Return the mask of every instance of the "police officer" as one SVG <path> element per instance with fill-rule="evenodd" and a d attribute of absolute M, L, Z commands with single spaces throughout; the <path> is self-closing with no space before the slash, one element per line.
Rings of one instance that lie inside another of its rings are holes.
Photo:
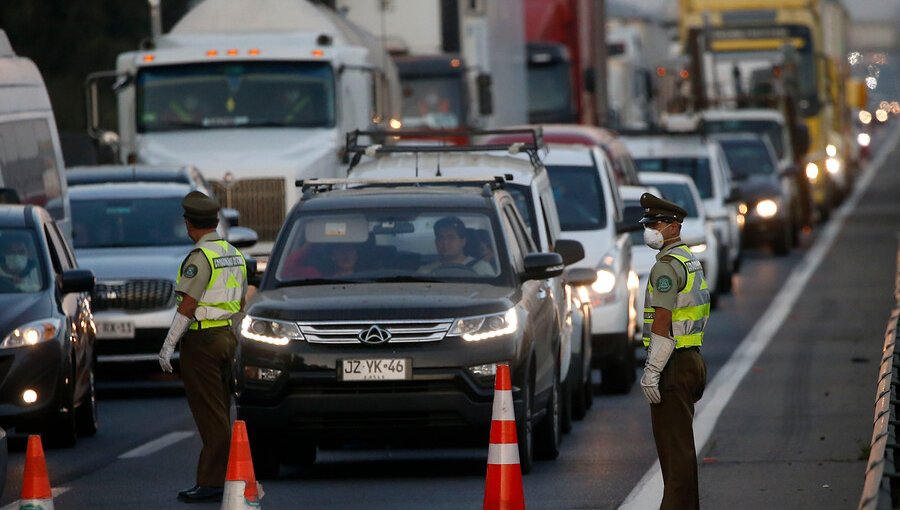
<path fill-rule="evenodd" d="M 695 404 L 702 396 L 706 382 L 706 367 L 700 351 L 710 308 L 710 296 L 701 264 L 680 238 L 681 224 L 687 212 L 678 205 L 645 192 L 639 199 L 645 213 L 640 221 L 644 226 L 644 240 L 649 247 L 660 250 L 650 274 L 645 296 L 643 342 L 648 351 L 641 384 L 645 397 L 650 404 L 652 427 L 664 481 L 664 492 L 660 510 L 699 509 L 698 470 L 692 425 Z"/>
<path fill-rule="evenodd" d="M 236 340 L 231 328 L 232 318 L 243 306 L 247 290 L 246 264 L 242 254 L 217 234 L 219 205 L 216 201 L 198 191 L 191 191 L 182 201 L 187 234 L 197 244 L 181 264 L 175 290 L 179 305 L 159 355 L 160 366 L 164 372 L 172 372 L 171 357 L 178 341 L 183 338 L 180 350 L 181 373 L 188 403 L 203 442 L 199 459 L 195 486 L 179 492 L 178 499 L 188 502 L 221 500 L 225 478 L 230 440 L 230 414 L 231 396 L 229 383 Z"/>

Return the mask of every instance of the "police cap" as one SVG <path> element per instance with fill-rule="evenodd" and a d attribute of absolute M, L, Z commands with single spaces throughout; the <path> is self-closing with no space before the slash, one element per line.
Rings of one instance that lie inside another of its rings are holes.
<path fill-rule="evenodd" d="M 687 214 L 686 210 L 673 202 L 657 197 L 650 193 L 644 193 L 640 198 L 640 204 L 644 211 L 643 216 L 639 222 L 643 224 L 659 221 L 676 221 L 681 223 Z"/>
<path fill-rule="evenodd" d="M 192 191 L 183 198 L 182 205 L 184 212 L 184 217 L 194 226 L 200 228 L 208 228 L 215 227 L 218 223 L 219 203 L 214 199 L 209 197 L 203 193 L 198 191 Z"/>

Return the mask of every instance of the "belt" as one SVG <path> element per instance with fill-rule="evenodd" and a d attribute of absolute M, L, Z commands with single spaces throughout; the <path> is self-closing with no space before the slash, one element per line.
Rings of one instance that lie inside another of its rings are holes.
<path fill-rule="evenodd" d="M 692 350 L 697 352 L 701 351 L 699 346 L 687 346 L 685 347 L 680 347 L 675 349 L 676 351 L 681 352 Z"/>
<path fill-rule="evenodd" d="M 195 321 L 190 324 L 189 330 L 204 330 L 213 328 L 226 327 L 231 326 L 232 322 L 229 318 L 224 320 L 211 320 Z"/>

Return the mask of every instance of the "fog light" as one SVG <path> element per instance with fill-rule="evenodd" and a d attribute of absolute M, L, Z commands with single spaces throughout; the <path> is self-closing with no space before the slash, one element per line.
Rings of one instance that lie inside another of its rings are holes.
<path fill-rule="evenodd" d="M 484 364 L 472 366 L 468 367 L 469 372 L 474 376 L 479 377 L 492 377 L 496 375 L 496 371 L 497 363 L 491 363 L 489 364 Z"/>
<path fill-rule="evenodd" d="M 278 379 L 282 372 L 281 370 L 277 369 L 256 367 L 254 366 L 245 366 L 244 371 L 245 377 L 249 380 L 272 382 Z"/>
<path fill-rule="evenodd" d="M 37 394 L 33 389 L 28 389 L 22 393 L 22 397 L 23 401 L 27 404 L 34 404 L 37 400 Z"/>

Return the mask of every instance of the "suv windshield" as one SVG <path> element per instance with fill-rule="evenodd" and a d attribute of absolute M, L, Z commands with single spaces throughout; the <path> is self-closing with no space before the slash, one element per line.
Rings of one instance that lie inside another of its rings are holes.
<path fill-rule="evenodd" d="M 634 160 L 640 172 L 666 172 L 682 174 L 691 177 L 695 184 L 701 197 L 705 199 L 713 197 L 712 188 L 712 179 L 710 171 L 709 158 L 681 157 L 673 157 L 671 158 L 639 158 Z"/>
<path fill-rule="evenodd" d="M 764 135 L 768 137 L 779 159 L 784 157 L 783 137 L 782 128 L 780 124 L 774 121 L 758 120 L 704 120 L 703 127 L 709 133 L 733 133 L 746 132 Z"/>
<path fill-rule="evenodd" d="M 600 180 L 596 168 L 579 166 L 547 165 L 562 231 L 595 230 L 604 228 L 607 224 L 605 201 Z"/>
<path fill-rule="evenodd" d="M 762 141 L 758 140 L 719 140 L 725 154 L 733 177 L 738 180 L 745 179 L 753 175 L 773 175 L 776 170 L 770 154 L 766 146 Z"/>
<path fill-rule="evenodd" d="M 412 281 L 442 282 L 465 281 L 495 283 L 507 271 L 501 262 L 503 255 L 494 236 L 495 224 L 485 212 L 444 210 L 412 211 L 403 208 L 389 209 L 362 210 L 349 213 L 342 211 L 306 214 L 294 220 L 277 261 L 274 276 L 278 286 L 344 282 L 358 283 Z"/>
<path fill-rule="evenodd" d="M 166 198 L 108 199 L 71 198 L 74 248 L 131 247 L 186 245 L 193 244 L 186 231 L 181 204 L 182 197 L 164 197 Z"/>
<path fill-rule="evenodd" d="M 29 230 L 21 229 L 1 228 L 0 233 L 0 278 L 0 294 L 11 293 L 31 293 L 39 291 L 43 288 L 44 283 L 33 233 Z"/>

